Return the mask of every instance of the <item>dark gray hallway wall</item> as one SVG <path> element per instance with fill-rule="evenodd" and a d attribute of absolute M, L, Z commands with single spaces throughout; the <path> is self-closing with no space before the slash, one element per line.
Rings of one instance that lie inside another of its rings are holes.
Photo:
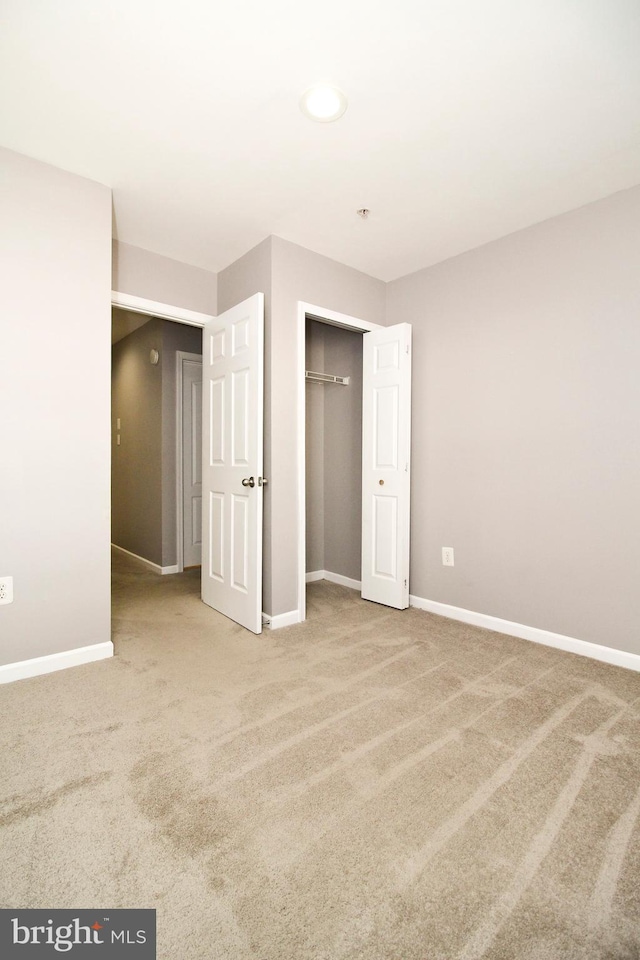
<path fill-rule="evenodd" d="M 176 407 L 177 351 L 202 355 L 202 329 L 168 321 L 163 321 L 162 332 L 162 493 L 162 567 L 174 566 L 177 562 L 176 476 L 178 467 L 176 460 L 176 440 L 177 428 Z"/>
<path fill-rule="evenodd" d="M 202 354 L 202 329 L 151 317 L 146 324 L 116 343 L 113 348 L 112 385 L 112 542 L 162 567 L 174 566 L 177 561 L 176 528 L 176 351 Z M 153 366 L 149 359 L 151 348 L 157 349 L 160 356 L 159 363 Z M 116 429 L 117 418 L 121 419 L 121 430 Z M 119 447 L 115 439 L 119 431 L 121 439 Z"/>
<path fill-rule="evenodd" d="M 162 356 L 162 321 L 152 317 L 146 324 L 113 345 L 112 352 L 112 543 L 162 567 L 162 363 L 150 364 L 150 350 L 157 349 Z M 119 446 L 116 439 L 119 432 L 121 441 Z M 117 418 L 122 426 L 117 430 Z"/>
<path fill-rule="evenodd" d="M 413 429 L 411 594 L 626 651 L 640 653 L 640 528 L 638 498 L 640 487 L 640 322 L 640 187 L 553 219 L 388 285 L 387 321 L 413 323 Z M 441 546 L 455 548 L 455 568 L 441 566 Z"/>

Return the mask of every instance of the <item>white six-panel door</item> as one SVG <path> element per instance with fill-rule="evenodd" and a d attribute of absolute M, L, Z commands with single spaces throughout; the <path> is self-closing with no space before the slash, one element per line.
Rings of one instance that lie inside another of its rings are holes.
<path fill-rule="evenodd" d="M 409 604 L 410 456 L 411 421 L 411 324 L 403 323 L 365 333 L 363 339 L 363 479 L 362 528 L 362 598 L 404 610 Z"/>
<path fill-rule="evenodd" d="M 205 324 L 203 336 L 203 455 L 202 466 L 203 516 L 202 559 L 202 600 L 256 634 L 262 631 L 263 377 L 264 296 L 260 292 Z"/>

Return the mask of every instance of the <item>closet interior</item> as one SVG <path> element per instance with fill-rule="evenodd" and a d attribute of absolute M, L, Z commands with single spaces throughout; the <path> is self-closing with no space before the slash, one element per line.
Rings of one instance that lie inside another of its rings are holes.
<path fill-rule="evenodd" d="M 361 333 L 307 318 L 305 347 L 306 367 L 306 564 L 307 582 L 320 579 L 351 581 L 354 588 L 361 579 L 362 435 L 362 387 L 363 341 Z"/>

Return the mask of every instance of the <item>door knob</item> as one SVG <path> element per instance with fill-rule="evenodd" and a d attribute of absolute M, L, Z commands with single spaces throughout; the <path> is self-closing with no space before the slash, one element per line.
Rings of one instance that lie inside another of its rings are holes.
<path fill-rule="evenodd" d="M 255 481 L 253 476 L 250 476 L 252 477 L 242 479 L 242 485 L 246 487 L 249 487 L 253 488 L 255 485 Z"/>

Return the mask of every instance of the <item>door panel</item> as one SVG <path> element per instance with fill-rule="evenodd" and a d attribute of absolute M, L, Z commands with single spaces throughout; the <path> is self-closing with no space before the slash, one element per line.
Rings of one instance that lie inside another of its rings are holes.
<path fill-rule="evenodd" d="M 183 541 L 182 545 L 183 563 L 185 567 L 201 565 L 202 503 L 201 463 L 202 454 L 202 362 L 199 360 L 182 358 L 182 521 Z"/>
<path fill-rule="evenodd" d="M 224 380 L 220 378 L 209 382 L 209 421 L 210 425 L 209 440 L 209 457 L 210 465 L 224 465 L 224 421 L 225 413 Z"/>
<path fill-rule="evenodd" d="M 250 504 L 246 496 L 233 495 L 231 505 L 233 534 L 231 543 L 232 549 L 232 557 L 231 564 L 233 575 L 232 581 L 234 588 L 245 594 L 249 591 L 249 585 L 247 563 L 247 548 L 248 544 Z"/>
<path fill-rule="evenodd" d="M 203 487 L 205 491 L 203 516 L 204 544 L 202 600 L 256 634 L 262 631 L 262 522 L 263 488 L 258 482 L 263 470 L 263 347 L 264 299 L 262 294 L 257 294 L 204 325 L 203 382 L 208 401 L 203 410 Z M 253 477 L 253 487 L 242 484 Z"/>
<path fill-rule="evenodd" d="M 245 467 L 249 465 L 249 370 L 246 368 L 232 373 L 232 428 L 233 446 L 232 461 L 235 466 Z"/>
<path fill-rule="evenodd" d="M 373 516 L 374 520 L 373 541 L 374 550 L 373 569 L 375 576 L 395 580 L 397 576 L 397 536 L 398 502 L 396 497 L 375 495 L 374 499 Z"/>
<path fill-rule="evenodd" d="M 411 328 L 409 324 L 399 324 L 391 327 L 377 329 L 364 335 L 363 370 L 363 495 L 362 598 L 402 609 L 409 604 L 410 439 L 411 401 Z"/>
<path fill-rule="evenodd" d="M 373 388 L 374 405 L 373 456 L 374 467 L 380 470 L 397 468 L 398 446 L 398 389 L 397 385 Z"/>
<path fill-rule="evenodd" d="M 209 534 L 207 540 L 209 547 L 209 577 L 222 583 L 224 582 L 224 551 L 223 546 L 225 538 L 224 521 L 225 517 L 224 504 L 224 494 L 210 491 L 210 512 L 207 527 Z M 216 531 L 216 536 L 212 535 L 212 531 Z"/>

